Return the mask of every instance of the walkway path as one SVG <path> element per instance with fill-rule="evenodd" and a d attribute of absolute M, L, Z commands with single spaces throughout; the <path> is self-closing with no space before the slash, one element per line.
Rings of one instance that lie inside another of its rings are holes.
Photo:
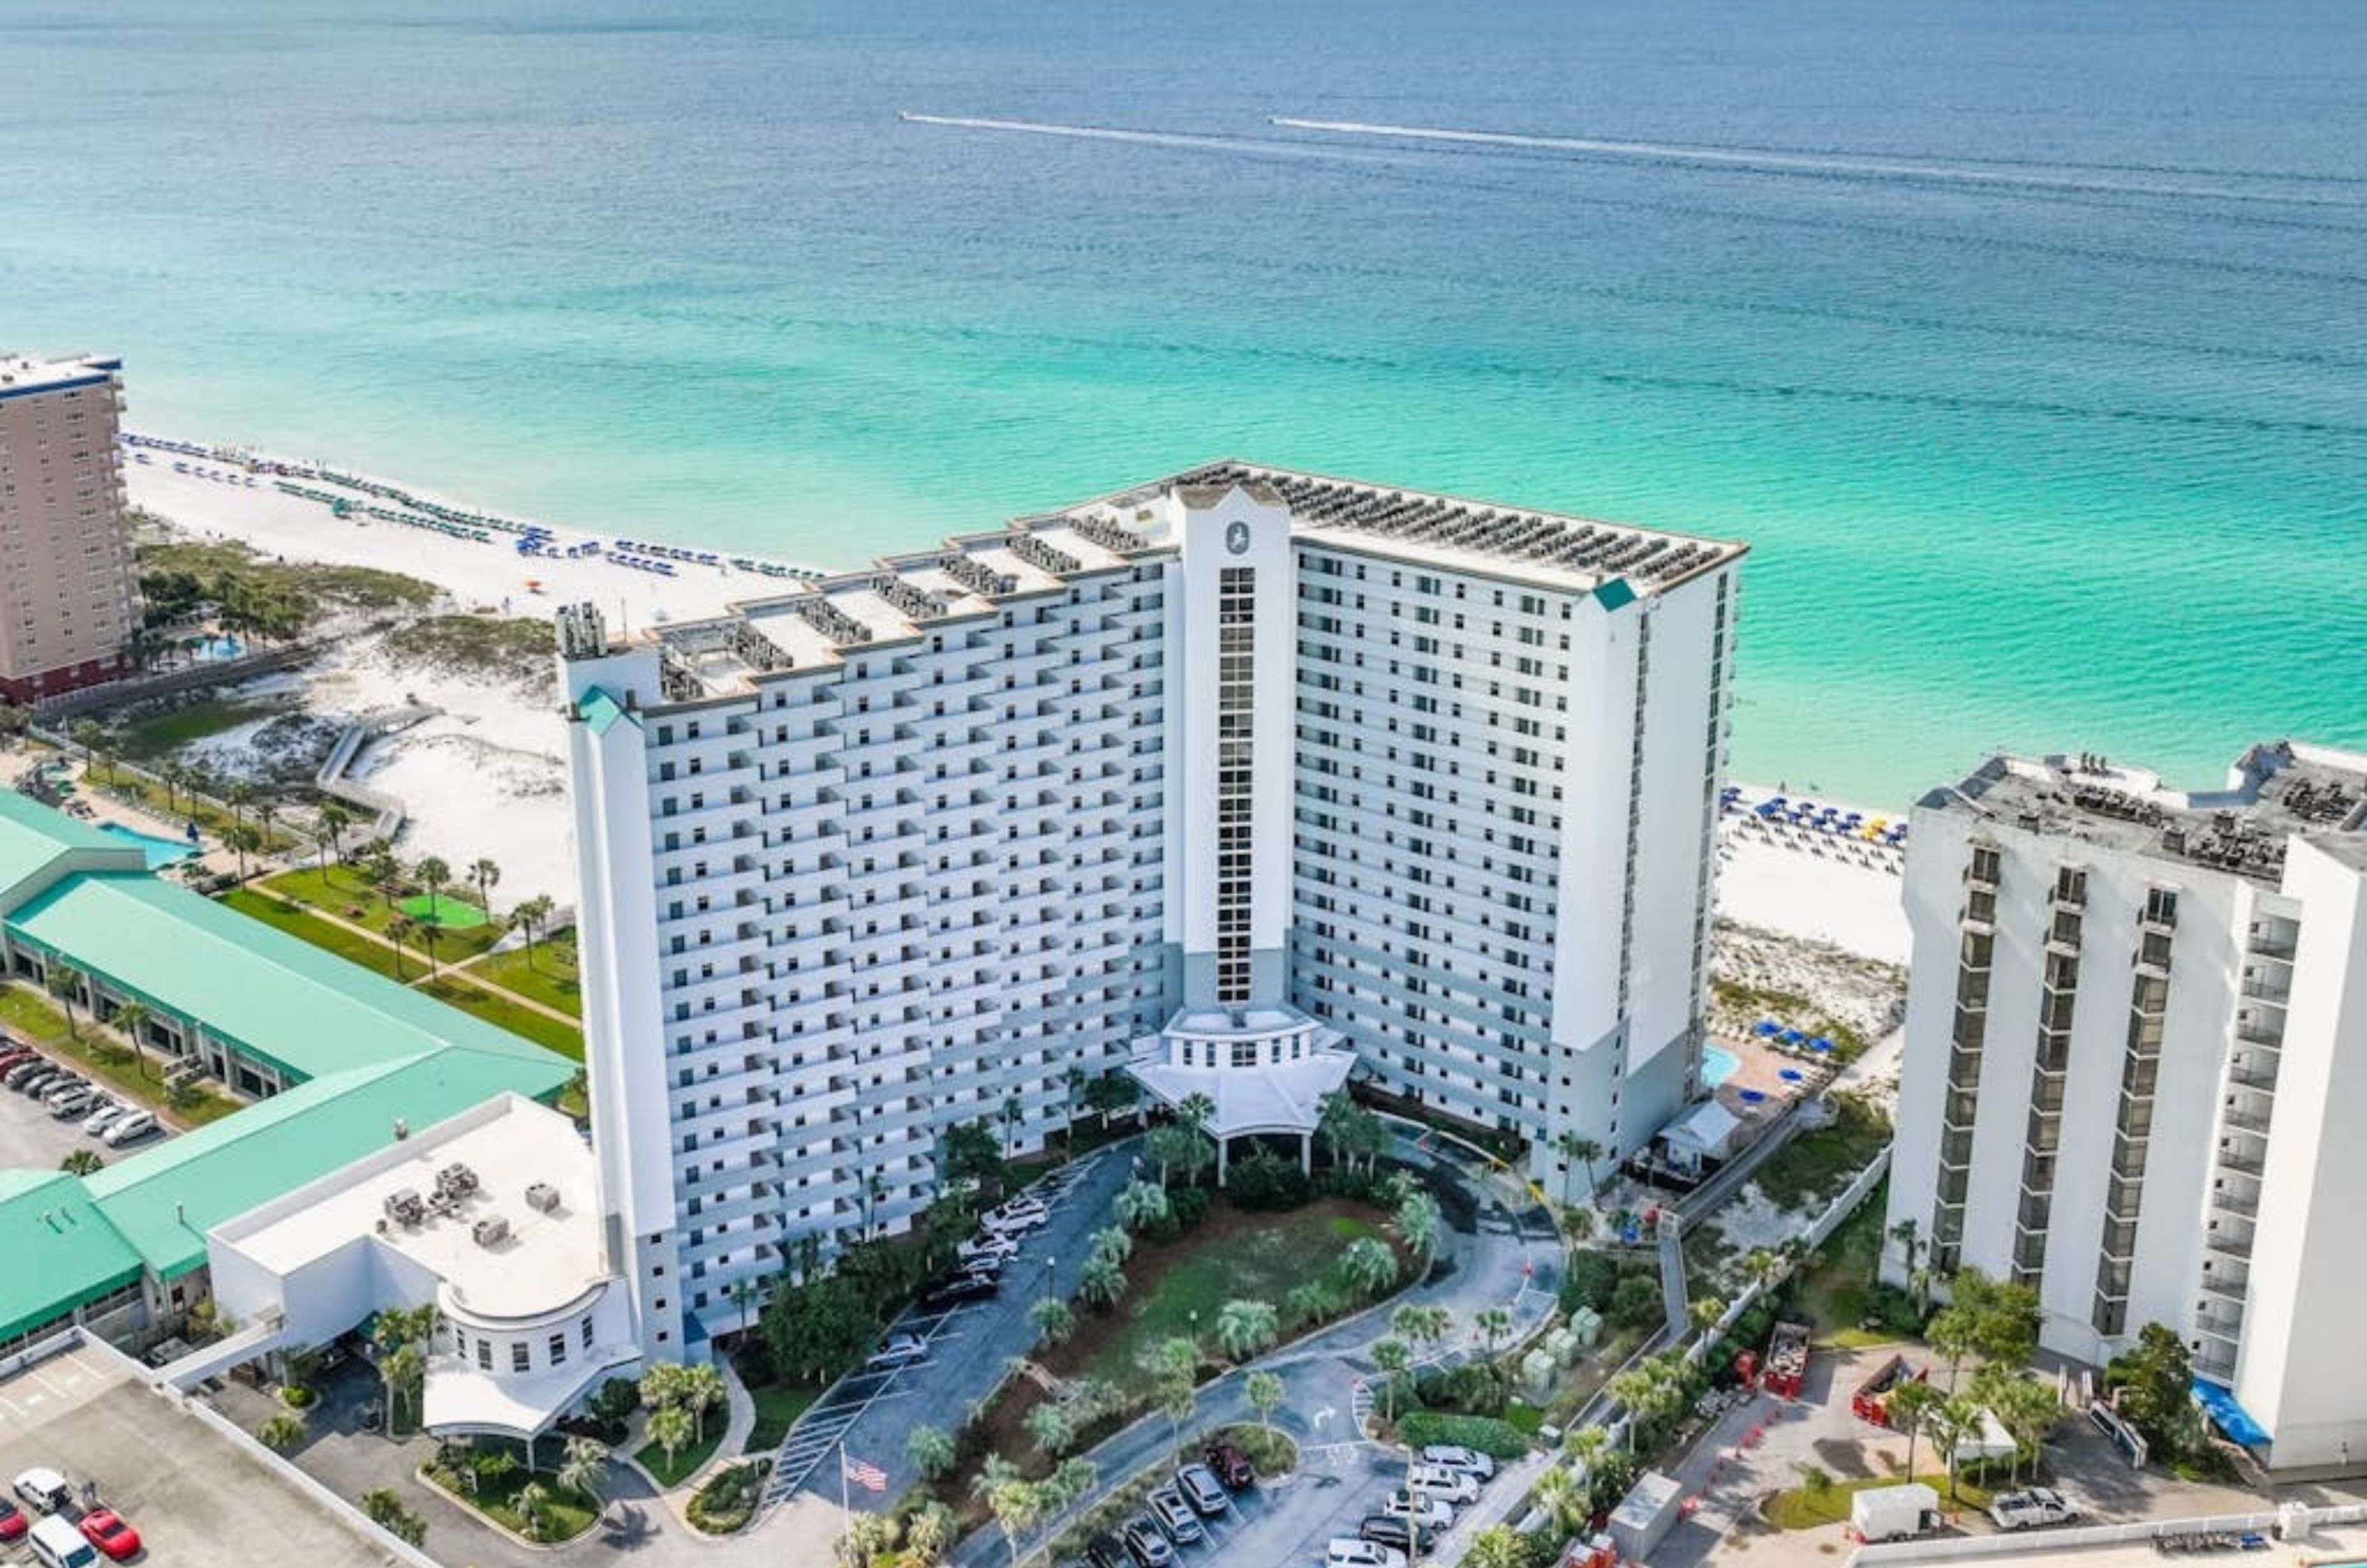
<path fill-rule="evenodd" d="M 531 1011 L 576 1028 L 583 1026 L 578 1017 L 512 990 L 468 969 L 468 965 L 488 955 L 481 952 L 458 963 L 443 964 L 430 972 L 402 982 L 414 987 L 425 980 L 462 973 L 468 983 Z M 255 889 L 267 895 L 288 898 L 311 916 L 334 927 L 361 937 L 391 953 L 406 956 L 411 951 L 398 946 L 369 927 L 346 919 L 316 903 L 285 895 L 260 884 Z"/>
<path fill-rule="evenodd" d="M 1200 1387 L 1191 1427 L 1201 1429 L 1257 1420 L 1245 1397 L 1251 1373 L 1271 1371 L 1283 1378 L 1286 1394 L 1274 1424 L 1303 1445 L 1376 1446 L 1356 1426 L 1362 1385 L 1376 1373 L 1370 1348 L 1390 1335 L 1389 1317 L 1401 1305 L 1436 1305 L 1450 1310 L 1461 1332 L 1457 1339 L 1422 1364 L 1458 1365 L 1487 1353 L 1470 1326 L 1479 1310 L 1504 1306 L 1513 1318 L 1512 1344 L 1535 1331 L 1556 1307 L 1562 1269 L 1562 1248 L 1548 1213 L 1516 1179 L 1491 1174 L 1484 1158 L 1451 1145 L 1416 1144 L 1400 1135 L 1392 1153 L 1405 1163 L 1436 1169 L 1471 1198 L 1470 1215 L 1461 1228 L 1448 1227 L 1439 1258 L 1428 1279 L 1365 1312 L 1242 1366 Z M 1082 1513 L 1145 1468 L 1172 1462 L 1172 1427 L 1164 1414 L 1152 1413 L 1111 1437 L 1084 1456 L 1095 1465 L 1101 1483 L 1069 1517 Z M 973 1531 L 950 1560 L 961 1568 L 995 1568 L 1005 1556 L 997 1530 Z"/>

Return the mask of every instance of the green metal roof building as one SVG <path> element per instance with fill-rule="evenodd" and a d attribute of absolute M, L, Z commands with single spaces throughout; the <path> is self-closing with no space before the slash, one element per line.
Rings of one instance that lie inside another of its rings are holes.
<path fill-rule="evenodd" d="M 77 1318 L 119 1337 L 192 1303 L 188 1276 L 206 1266 L 206 1231 L 382 1147 L 408 1129 L 423 1129 L 507 1091 L 551 1103 L 577 1070 L 567 1059 L 149 874 L 141 850 L 15 794 L 0 793 L 0 965 L 28 984 L 60 960 L 80 970 L 106 1005 L 137 999 L 151 1010 L 159 1050 L 194 1058 L 259 1102 L 221 1121 L 159 1143 L 83 1179 L 55 1172 L 0 1169 L 0 1352 Z"/>

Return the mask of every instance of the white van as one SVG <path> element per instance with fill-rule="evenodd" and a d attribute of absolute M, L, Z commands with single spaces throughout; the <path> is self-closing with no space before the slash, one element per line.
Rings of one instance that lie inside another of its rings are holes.
<path fill-rule="evenodd" d="M 51 1568 L 92 1568 L 101 1561 L 96 1547 L 85 1538 L 76 1527 L 59 1515 L 51 1515 L 35 1521 L 28 1536 L 36 1561 Z"/>

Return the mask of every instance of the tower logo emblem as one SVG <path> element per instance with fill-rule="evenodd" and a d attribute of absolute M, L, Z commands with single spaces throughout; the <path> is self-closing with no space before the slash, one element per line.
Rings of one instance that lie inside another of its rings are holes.
<path fill-rule="evenodd" d="M 1251 544 L 1251 529 L 1246 522 L 1236 520 L 1228 525 L 1225 535 L 1225 544 L 1229 552 L 1237 555 L 1247 554 Z"/>

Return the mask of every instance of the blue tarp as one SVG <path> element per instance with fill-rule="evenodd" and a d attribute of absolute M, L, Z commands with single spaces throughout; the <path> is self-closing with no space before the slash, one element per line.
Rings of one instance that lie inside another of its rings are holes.
<path fill-rule="evenodd" d="M 2230 1440 L 2246 1449 L 2263 1447 L 2271 1441 L 2271 1434 L 2243 1409 L 2226 1387 L 2199 1377 L 2192 1380 L 2191 1392 L 2208 1417 Z"/>

